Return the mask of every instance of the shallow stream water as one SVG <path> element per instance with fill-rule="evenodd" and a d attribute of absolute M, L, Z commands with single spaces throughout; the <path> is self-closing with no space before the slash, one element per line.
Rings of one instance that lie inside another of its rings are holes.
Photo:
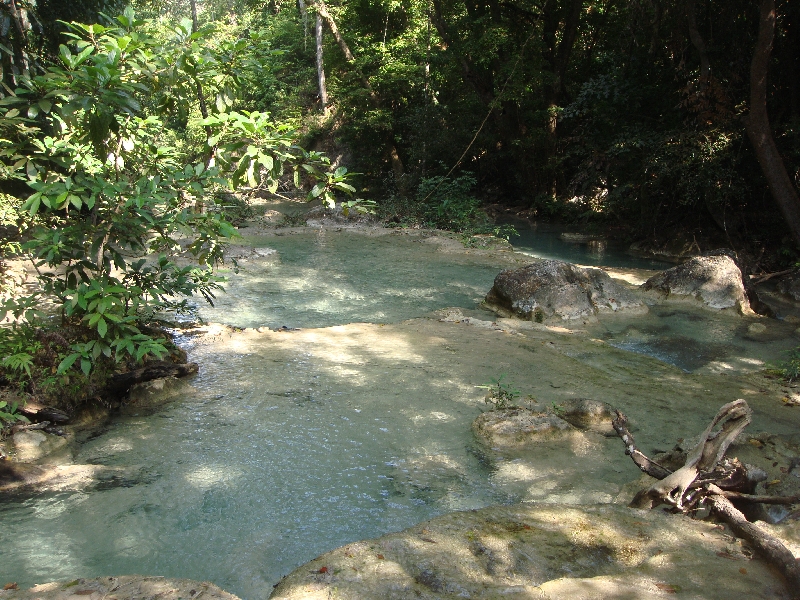
<path fill-rule="evenodd" d="M 145 574 L 209 580 L 248 600 L 264 598 L 282 575 L 319 554 L 349 542 L 398 530 L 445 512 L 523 500 L 570 502 L 613 501 L 623 484 L 636 477 L 635 468 L 602 458 L 620 451 L 618 440 L 598 438 L 583 444 L 565 443 L 544 447 L 536 464 L 522 457 L 499 457 L 474 442 L 469 425 L 484 407 L 480 385 L 506 370 L 517 383 L 562 394 L 565 383 L 538 369 L 553 344 L 486 329 L 472 333 L 460 325 L 421 320 L 395 325 L 342 326 L 349 322 L 396 323 L 452 305 L 491 322 L 493 316 L 477 309 L 497 272 L 509 264 L 509 257 L 445 252 L 424 238 L 391 234 L 376 237 L 328 230 L 251 239 L 252 246 L 273 249 L 240 261 L 245 273 L 233 281 L 214 309 L 200 309 L 205 318 L 241 327 L 302 328 L 300 332 L 220 333 L 217 345 L 184 341 L 202 370 L 179 400 L 152 414 L 129 414 L 115 419 L 109 429 L 80 446 L 73 461 L 110 467 L 108 474 L 86 489 L 7 498 L 0 506 L 0 582 L 15 581 L 23 588 L 34 583 L 83 576 Z M 743 321 L 718 322 L 694 310 L 659 310 L 635 323 L 617 318 L 596 326 L 590 335 L 623 349 L 650 355 L 661 344 L 664 359 L 687 371 L 763 367 L 764 356 L 752 357 L 760 346 L 773 358 L 788 346 L 784 324 L 771 323 L 762 347 Z M 647 359 L 632 355 L 613 366 L 597 364 L 607 381 L 637 381 Z M 578 344 L 557 350 L 588 369 L 597 356 Z M 676 370 L 653 363 L 649 375 L 660 381 L 678 377 Z"/>

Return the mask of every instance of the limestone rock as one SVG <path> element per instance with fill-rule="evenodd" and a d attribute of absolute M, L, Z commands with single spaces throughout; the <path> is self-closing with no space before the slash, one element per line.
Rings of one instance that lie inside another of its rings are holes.
<path fill-rule="evenodd" d="M 504 409 L 488 411 L 480 415 L 473 423 L 472 427 L 476 436 L 493 448 L 519 448 L 527 445 L 567 438 L 580 433 L 572 425 L 554 414 L 516 407 Z"/>
<path fill-rule="evenodd" d="M 18 462 L 29 463 L 35 462 L 56 451 L 67 445 L 67 440 L 60 436 L 54 435 L 38 430 L 31 430 L 29 431 L 20 431 L 14 434 L 12 438 L 15 451 L 15 459 Z"/>
<path fill-rule="evenodd" d="M 600 401 L 584 398 L 574 398 L 555 403 L 554 410 L 559 417 L 579 429 L 599 433 L 608 437 L 614 437 L 616 433 L 611 423 L 615 415 L 615 409 L 607 403 Z"/>
<path fill-rule="evenodd" d="M 651 277 L 640 288 L 664 299 L 675 297 L 682 299 L 696 299 L 711 309 L 727 309 L 734 308 L 741 313 L 752 313 L 745 289 L 741 272 L 732 258 L 724 255 L 695 257 L 684 263 Z"/>
<path fill-rule="evenodd" d="M 135 413 L 141 410 L 150 410 L 158 408 L 164 404 L 179 397 L 190 393 L 194 389 L 188 382 L 172 377 L 150 380 L 149 381 L 137 384 L 131 388 L 129 396 L 129 403 L 123 406 L 122 413 Z"/>
<path fill-rule="evenodd" d="M 12 589 L 0 591 L 0 600 L 70 600 L 112 598 L 157 598 L 161 600 L 173 600 L 197 598 L 201 597 L 205 600 L 239 600 L 237 597 L 208 582 L 200 582 L 183 579 L 169 579 L 164 577 L 128 576 L 116 577 L 101 577 L 63 582 L 55 582 L 37 585 L 27 590 L 18 590 Z"/>
<path fill-rule="evenodd" d="M 718 525 L 658 511 L 640 511 L 617 505 L 575 506 L 525 503 L 446 514 L 403 531 L 374 539 L 353 543 L 318 557 L 282 579 L 270 597 L 275 600 L 321 600 L 331 598 L 379 598 L 387 600 L 465 598 L 571 600 L 577 598 L 701 598 L 709 600 L 788 598 L 789 594 L 779 576 L 758 558 L 753 558 Z M 775 527 L 777 537 L 798 533 Z"/>
<path fill-rule="evenodd" d="M 599 312 L 614 312 L 622 310 L 641 312 L 647 312 L 647 308 L 637 294 L 611 279 L 609 275 L 600 269 L 585 269 L 565 262 L 554 260 L 543 260 L 515 270 L 505 270 L 498 275 L 486 299 L 488 305 L 509 311 L 523 318 L 540 322 L 546 319 L 574 320 L 594 317 Z"/>

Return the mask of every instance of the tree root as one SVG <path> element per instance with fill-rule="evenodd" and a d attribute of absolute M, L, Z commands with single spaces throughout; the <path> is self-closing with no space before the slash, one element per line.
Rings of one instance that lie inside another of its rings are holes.
<path fill-rule="evenodd" d="M 760 503 L 791 504 L 799 502 L 800 497 L 773 497 L 752 495 L 756 479 L 748 475 L 747 469 L 736 459 L 725 459 L 724 455 L 730 445 L 751 420 L 751 410 L 744 400 L 739 399 L 723 406 L 701 436 L 697 445 L 688 454 L 684 466 L 674 472 L 650 459 L 637 448 L 635 441 L 627 426 L 627 417 L 618 410 L 612 425 L 625 444 L 625 452 L 643 472 L 659 480 L 652 486 L 637 493 L 629 505 L 636 508 L 653 508 L 661 504 L 670 504 L 675 512 L 689 513 L 702 505 L 708 506 L 712 514 L 729 525 L 734 534 L 747 541 L 765 560 L 778 569 L 785 578 L 794 598 L 800 598 L 800 565 L 791 552 L 778 540 L 752 523 L 732 504 L 731 500 Z"/>
<path fill-rule="evenodd" d="M 195 363 L 177 364 L 166 361 L 160 361 L 149 363 L 144 367 L 130 372 L 115 374 L 111 379 L 105 388 L 105 392 L 114 395 L 120 395 L 126 393 L 134 384 L 167 377 L 183 377 L 192 374 L 197 373 L 199 366 Z"/>

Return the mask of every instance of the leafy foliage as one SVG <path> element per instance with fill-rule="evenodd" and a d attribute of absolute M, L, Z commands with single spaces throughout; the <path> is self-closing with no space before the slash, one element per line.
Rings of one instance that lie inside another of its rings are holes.
<path fill-rule="evenodd" d="M 516 399 L 520 396 L 520 391 L 514 388 L 511 383 L 504 382 L 505 375 L 501 374 L 498 378 L 491 378 L 491 382 L 477 387 L 488 391 L 484 398 L 485 403 L 490 405 L 492 410 L 500 410 L 514 407 Z"/>
<path fill-rule="evenodd" d="M 265 113 L 233 110 L 237 90 L 250 63 L 242 57 L 257 36 L 211 43 L 212 27 L 192 33 L 187 22 L 174 26 L 168 36 L 156 35 L 129 9 L 109 24 L 67 24 L 69 43 L 60 45 L 58 59 L 40 75 L 21 79 L 21 85 L 0 101 L 0 159 L 4 176 L 26 184 L 32 192 L 17 207 L 17 223 L 26 239 L 20 248 L 32 257 L 40 274 L 38 292 L 6 300 L 0 308 L 0 319 L 10 314 L 34 328 L 41 313 L 35 307 L 50 299 L 60 308 L 63 327 L 78 327 L 83 332 L 60 359 L 55 375 L 81 374 L 88 377 L 98 362 L 161 358 L 168 353 L 166 342 L 143 330 L 141 324 L 161 309 L 186 309 L 184 297 L 198 295 L 212 303 L 223 282 L 213 269 L 222 259 L 225 245 L 237 235 L 215 193 L 221 187 L 262 186 L 273 192 L 288 169 L 299 187 L 301 171 L 314 182 L 310 196 L 334 205 L 337 191 L 352 194 L 351 175 L 342 167 L 332 171 L 324 154 L 306 151 L 293 143 L 296 136 L 288 125 L 277 123 Z M 193 142 L 180 142 L 169 126 L 190 114 L 199 86 L 215 97 L 213 114 L 195 121 L 205 135 Z M 3 363 L 6 370 L 29 373 L 33 352 L 12 353 Z"/>
<path fill-rule="evenodd" d="M 767 370 L 771 373 L 780 377 L 788 382 L 793 382 L 800 378 L 800 346 L 789 352 L 789 356 L 787 360 L 781 362 Z"/>
<path fill-rule="evenodd" d="M 28 422 L 28 418 L 18 412 L 19 407 L 17 403 L 12 403 L 10 404 L 6 401 L 0 399 L 0 426 L 11 424 L 18 422 Z M 0 427 L 1 431 L 4 427 Z"/>

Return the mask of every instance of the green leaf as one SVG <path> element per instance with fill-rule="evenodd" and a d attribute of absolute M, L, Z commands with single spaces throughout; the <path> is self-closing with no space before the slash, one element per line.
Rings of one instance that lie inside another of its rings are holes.
<path fill-rule="evenodd" d="M 97 323 L 97 330 L 102 339 L 104 338 L 107 332 L 108 328 L 107 323 L 105 319 L 101 317 Z"/>
<path fill-rule="evenodd" d="M 74 59 L 72 63 L 72 67 L 73 69 L 83 63 L 92 52 L 93 52 L 94 48 L 93 46 L 89 45 L 80 52 Z M 44 112 L 49 112 L 48 110 Z"/>
<path fill-rule="evenodd" d="M 268 155 L 261 155 L 258 160 L 268 171 L 272 171 L 274 164 L 274 160 L 272 156 Z"/>
<path fill-rule="evenodd" d="M 69 370 L 76 361 L 77 359 L 81 357 L 81 353 L 72 353 L 62 360 L 58 366 L 57 370 L 57 374 L 62 374 Z"/>

